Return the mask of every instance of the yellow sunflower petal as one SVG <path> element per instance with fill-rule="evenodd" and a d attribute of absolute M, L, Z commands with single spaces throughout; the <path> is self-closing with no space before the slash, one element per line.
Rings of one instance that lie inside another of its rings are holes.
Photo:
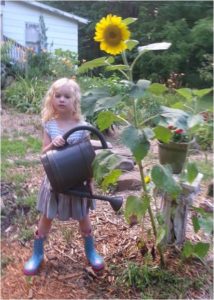
<path fill-rule="evenodd" d="M 100 49 L 110 54 L 115 55 L 119 54 L 127 48 L 127 46 L 125 42 L 130 36 L 130 32 L 128 29 L 127 25 L 123 22 L 121 17 L 114 15 L 109 14 L 105 17 L 102 18 L 99 23 L 96 23 L 94 40 L 98 42 L 100 42 Z"/>

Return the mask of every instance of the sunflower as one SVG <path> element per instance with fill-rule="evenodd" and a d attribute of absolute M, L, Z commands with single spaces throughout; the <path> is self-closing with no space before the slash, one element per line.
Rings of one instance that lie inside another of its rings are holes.
<path fill-rule="evenodd" d="M 109 14 L 105 17 L 104 17 L 97 23 L 95 28 L 96 30 L 94 40 L 98 42 L 100 42 L 100 49 L 110 54 L 115 55 L 119 54 L 128 47 L 125 43 L 125 41 L 129 39 L 130 35 L 130 31 L 128 29 L 127 25 L 123 22 L 121 17 L 114 15 Z"/>

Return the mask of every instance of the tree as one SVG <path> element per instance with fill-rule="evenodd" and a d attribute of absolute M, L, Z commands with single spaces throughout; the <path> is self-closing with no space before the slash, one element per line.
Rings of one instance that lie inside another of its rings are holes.
<path fill-rule="evenodd" d="M 134 77 L 136 80 L 140 78 L 146 78 L 160 82 L 166 82 L 172 72 L 180 73 L 184 73 L 183 84 L 192 87 L 204 87 L 212 84 L 212 72 L 211 61 L 206 57 L 213 54 L 213 40 L 212 29 L 213 7 L 212 1 L 111 1 L 46 1 L 47 5 L 52 5 L 61 9 L 89 19 L 90 23 L 86 26 L 84 25 L 80 26 L 79 35 L 79 55 L 80 61 L 83 59 L 90 60 L 96 57 L 103 56 L 103 52 L 99 50 L 98 45 L 93 39 L 96 24 L 102 16 L 105 16 L 110 13 L 119 15 L 123 18 L 130 17 L 137 17 L 139 21 L 132 25 L 132 39 L 137 39 L 141 45 L 163 41 L 164 40 L 172 43 L 170 50 L 165 53 L 160 55 L 158 52 L 146 54 L 143 61 L 139 61 L 138 67 L 135 72 Z M 202 76 L 204 68 L 206 71 L 206 76 Z"/>

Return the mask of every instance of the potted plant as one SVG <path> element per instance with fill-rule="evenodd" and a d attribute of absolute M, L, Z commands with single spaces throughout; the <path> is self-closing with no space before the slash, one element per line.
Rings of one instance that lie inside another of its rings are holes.
<path fill-rule="evenodd" d="M 194 133 L 197 128 L 203 123 L 203 118 L 200 114 L 195 115 L 189 114 L 183 110 L 166 107 L 162 105 L 160 115 L 160 120 L 158 126 L 154 129 L 155 135 L 158 140 L 158 144 L 159 160 L 161 164 L 167 164 L 171 165 L 174 174 L 179 174 L 182 170 L 187 156 L 188 150 L 190 145 L 194 143 Z"/>

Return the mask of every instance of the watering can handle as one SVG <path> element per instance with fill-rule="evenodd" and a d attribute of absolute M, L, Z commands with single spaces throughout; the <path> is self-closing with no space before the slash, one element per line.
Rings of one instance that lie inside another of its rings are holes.
<path fill-rule="evenodd" d="M 73 133 L 80 130 L 87 130 L 95 134 L 99 139 L 102 145 L 103 149 L 108 149 L 108 146 L 104 136 L 99 130 L 94 127 L 85 125 L 81 125 L 83 126 L 78 126 L 72 129 L 71 129 L 63 135 L 63 139 L 67 142 L 67 138 Z"/>

